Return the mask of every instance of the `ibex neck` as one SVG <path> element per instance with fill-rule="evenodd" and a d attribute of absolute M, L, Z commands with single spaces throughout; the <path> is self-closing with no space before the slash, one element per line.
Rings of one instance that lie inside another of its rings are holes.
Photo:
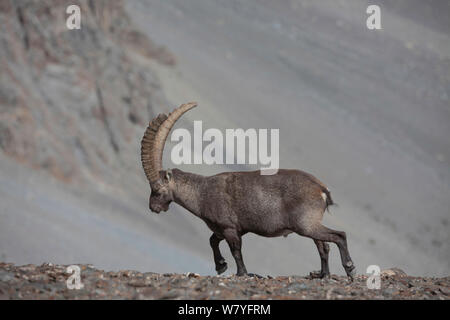
<path fill-rule="evenodd" d="M 173 192 L 174 201 L 195 215 L 200 217 L 201 211 L 201 200 L 201 190 L 205 177 L 200 175 L 182 171 L 178 169 L 173 169 L 173 177 L 175 186 Z"/>

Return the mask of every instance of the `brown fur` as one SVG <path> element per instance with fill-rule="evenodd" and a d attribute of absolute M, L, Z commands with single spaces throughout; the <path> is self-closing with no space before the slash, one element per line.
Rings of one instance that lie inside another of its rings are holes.
<path fill-rule="evenodd" d="M 319 243 L 320 248 L 327 246 L 326 241 L 336 242 L 341 252 L 342 261 L 349 276 L 353 274 L 354 267 L 349 256 L 345 237 L 345 233 L 325 228 L 321 223 L 324 211 L 332 202 L 323 199 L 322 192 L 330 198 L 330 193 L 324 184 L 312 175 L 302 171 L 281 169 L 274 175 L 261 175 L 259 171 L 245 172 L 228 172 L 210 176 L 203 176 L 181 171 L 177 169 L 172 169 L 167 177 L 165 170 L 160 172 L 162 187 L 152 193 L 150 200 L 150 209 L 156 212 L 167 211 L 170 203 L 174 201 L 204 221 L 214 233 L 210 241 L 214 253 L 217 271 L 225 272 L 226 266 L 218 248 L 218 244 L 223 238 L 227 241 L 236 260 L 239 275 L 247 273 L 241 254 L 241 237 L 245 234 L 250 232 L 267 237 L 274 237 L 284 235 L 293 232 L 313 239 Z M 322 263 L 322 272 L 313 274 L 321 277 L 328 276 L 328 255 L 323 248 L 319 250 Z"/>

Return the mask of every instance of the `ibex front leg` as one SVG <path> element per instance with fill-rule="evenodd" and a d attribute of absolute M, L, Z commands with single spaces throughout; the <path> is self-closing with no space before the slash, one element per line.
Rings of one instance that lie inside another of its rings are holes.
<path fill-rule="evenodd" d="M 246 275 L 247 271 L 243 261 L 241 250 L 241 237 L 236 230 L 230 229 L 224 231 L 224 236 L 230 248 L 232 254 L 236 262 L 237 268 L 237 275 L 239 276 Z"/>
<path fill-rule="evenodd" d="M 210 244 L 213 251 L 215 266 L 216 271 L 219 275 L 226 271 L 227 269 L 227 264 L 220 251 L 219 246 L 220 242 L 224 239 L 223 238 L 219 238 L 214 232 L 210 238 Z"/>

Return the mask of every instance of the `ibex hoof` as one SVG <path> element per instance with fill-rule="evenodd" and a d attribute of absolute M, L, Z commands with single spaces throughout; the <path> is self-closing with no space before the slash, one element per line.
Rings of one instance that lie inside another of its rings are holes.
<path fill-rule="evenodd" d="M 329 273 L 325 273 L 320 271 L 313 271 L 311 272 L 310 273 L 310 278 L 313 279 L 318 279 L 316 278 L 323 279 L 328 279 L 330 278 L 330 274 Z"/>
<path fill-rule="evenodd" d="M 218 274 L 219 275 L 223 273 L 227 270 L 227 263 L 225 262 L 222 263 L 216 266 L 216 270 Z"/>
<path fill-rule="evenodd" d="M 354 279 L 356 275 L 356 269 L 353 265 L 353 268 L 347 271 L 347 276 L 349 277 L 349 281 L 352 282 L 353 282 Z"/>
<path fill-rule="evenodd" d="M 250 273 L 246 274 L 250 277 L 259 278 L 259 279 L 263 279 L 264 277 L 258 274 L 252 273 Z"/>

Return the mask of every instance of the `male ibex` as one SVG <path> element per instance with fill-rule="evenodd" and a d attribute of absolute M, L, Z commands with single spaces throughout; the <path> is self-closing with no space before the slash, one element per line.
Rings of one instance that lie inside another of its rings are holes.
<path fill-rule="evenodd" d="M 167 116 L 166 114 L 161 114 L 151 121 L 141 142 L 141 158 L 143 167 L 151 187 L 151 195 L 149 201 L 150 210 L 157 213 L 168 210 L 170 202 L 174 201 L 204 221 L 213 232 L 210 242 L 214 257 L 216 271 L 220 274 L 227 270 L 227 265 L 219 249 L 219 243 L 225 239 L 237 264 L 237 275 L 246 275 L 247 271 L 243 261 L 241 250 L 241 237 L 249 232 L 268 237 L 286 235 L 293 232 L 313 239 L 318 249 L 321 261 L 321 271 L 311 272 L 312 277 L 321 278 L 329 276 L 328 256 L 329 250 L 328 242 L 333 242 L 338 246 L 343 266 L 348 276 L 353 279 L 355 268 L 348 251 L 345 233 L 327 228 L 321 224 L 324 212 L 333 202 L 329 191 L 325 185 L 312 175 L 302 171 L 281 169 L 275 175 L 261 175 L 259 171 L 247 172 L 228 172 L 210 176 L 203 176 L 175 169 L 164 171 L 162 167 L 162 156 L 166 139 L 175 122 L 187 111 L 197 106 L 196 102 L 182 105 Z"/>

